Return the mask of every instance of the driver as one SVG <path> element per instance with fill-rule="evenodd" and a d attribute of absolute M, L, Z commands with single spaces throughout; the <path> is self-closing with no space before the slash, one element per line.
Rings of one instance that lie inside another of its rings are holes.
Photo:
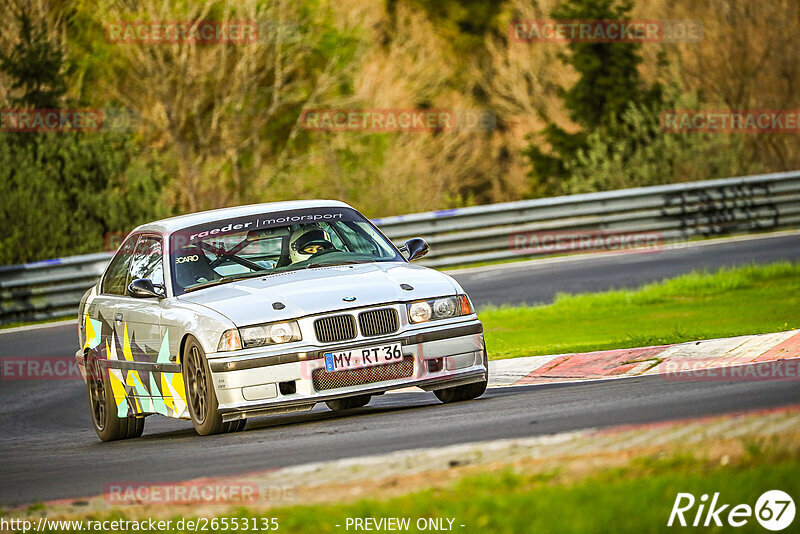
<path fill-rule="evenodd" d="M 290 238 L 290 256 L 292 263 L 296 263 L 304 261 L 321 251 L 326 250 L 330 250 L 334 248 L 329 235 L 326 231 L 318 227 L 311 228 L 302 228 L 295 231 Z"/>

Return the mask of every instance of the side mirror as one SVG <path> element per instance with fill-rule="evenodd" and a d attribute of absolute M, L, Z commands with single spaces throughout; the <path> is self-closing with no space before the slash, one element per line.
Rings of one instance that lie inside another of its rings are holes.
<path fill-rule="evenodd" d="M 413 238 L 405 242 L 405 243 L 400 249 L 401 252 L 408 252 L 408 260 L 411 261 L 415 260 L 424 256 L 429 252 L 429 247 L 426 241 L 421 238 Z"/>
<path fill-rule="evenodd" d="M 150 279 L 145 279 L 136 279 L 131 282 L 128 287 L 128 294 L 133 297 L 138 298 L 164 298 L 163 285 L 155 286 Z"/>

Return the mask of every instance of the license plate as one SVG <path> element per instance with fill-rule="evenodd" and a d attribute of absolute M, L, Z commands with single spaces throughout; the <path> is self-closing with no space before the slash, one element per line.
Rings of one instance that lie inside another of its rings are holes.
<path fill-rule="evenodd" d="M 381 365 L 398 362 L 403 359 L 402 346 L 400 342 L 376 346 L 323 353 L 326 371 L 331 372 Z"/>

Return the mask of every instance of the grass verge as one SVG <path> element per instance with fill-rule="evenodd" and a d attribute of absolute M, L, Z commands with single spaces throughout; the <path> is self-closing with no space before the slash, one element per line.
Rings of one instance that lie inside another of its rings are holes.
<path fill-rule="evenodd" d="M 469 533 L 617 533 L 672 532 L 677 530 L 721 532 L 729 529 L 725 523 L 728 510 L 742 503 L 754 508 L 759 496 L 767 490 L 779 489 L 793 496 L 800 495 L 800 450 L 795 439 L 773 437 L 764 439 L 744 439 L 734 442 L 712 442 L 688 452 L 679 447 L 632 456 L 609 468 L 598 455 L 588 462 L 558 464 L 545 470 L 532 464 L 520 463 L 489 466 L 445 484 L 396 496 L 349 500 L 345 491 L 337 503 L 263 508 L 238 507 L 221 515 L 188 510 L 172 517 L 173 525 L 182 519 L 197 517 L 257 518 L 259 526 L 264 518 L 275 518 L 280 533 L 326 533 L 364 531 L 347 524 L 355 518 L 408 518 L 408 527 L 399 530 L 409 532 L 441 530 Z M 719 492 L 718 505 L 729 504 L 721 517 L 724 527 L 692 529 L 666 526 L 678 492 L 693 494 L 697 500 L 695 506 L 684 515 L 690 525 L 694 519 L 701 496 Z M 127 519 L 138 516 L 118 510 L 112 513 L 90 514 L 82 517 L 88 520 Z M 765 532 L 756 519 L 751 516 L 736 532 Z M 427 519 L 439 520 L 440 529 L 417 527 Z M 382 527 L 370 531 L 387 532 Z"/>
<path fill-rule="evenodd" d="M 796 449 L 792 452 L 763 453 L 742 458 L 738 464 L 723 466 L 717 461 L 699 460 L 687 454 L 639 458 L 624 467 L 607 470 L 576 482 L 561 483 L 557 472 L 532 474 L 517 473 L 512 468 L 465 477 L 450 488 L 425 490 L 385 501 L 367 500 L 347 505 L 295 507 L 270 511 L 268 515 L 278 517 L 282 528 L 290 532 L 343 532 L 347 517 L 405 517 L 418 518 L 454 518 L 454 531 L 467 532 L 517 533 L 524 532 L 549 533 L 665 532 L 675 530 L 666 526 L 677 492 L 693 493 L 699 500 L 701 495 L 720 492 L 720 504 L 747 504 L 754 508 L 758 496 L 765 491 L 779 487 L 791 495 L 800 493 L 800 453 Z M 751 517 L 741 532 L 764 532 L 755 518 Z M 697 510 L 696 506 L 686 516 L 691 523 Z"/>
<path fill-rule="evenodd" d="M 638 289 L 576 295 L 560 294 L 551 305 L 487 308 L 479 311 L 491 359 L 647 346 L 740 335 L 782 331 L 800 327 L 800 264 L 780 262 L 764 266 L 751 266 L 723 269 L 713 273 L 697 271 L 666 281 L 646 285 Z"/>

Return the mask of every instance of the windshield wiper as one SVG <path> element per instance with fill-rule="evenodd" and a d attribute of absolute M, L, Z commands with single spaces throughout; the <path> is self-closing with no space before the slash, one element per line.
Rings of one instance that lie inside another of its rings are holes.
<path fill-rule="evenodd" d="M 255 272 L 242 273 L 235 275 L 230 275 L 222 277 L 222 278 L 205 282 L 199 284 L 185 289 L 184 292 L 186 293 L 205 288 L 244 279 L 265 276 L 273 273 L 267 272 L 253 271 Z"/>

